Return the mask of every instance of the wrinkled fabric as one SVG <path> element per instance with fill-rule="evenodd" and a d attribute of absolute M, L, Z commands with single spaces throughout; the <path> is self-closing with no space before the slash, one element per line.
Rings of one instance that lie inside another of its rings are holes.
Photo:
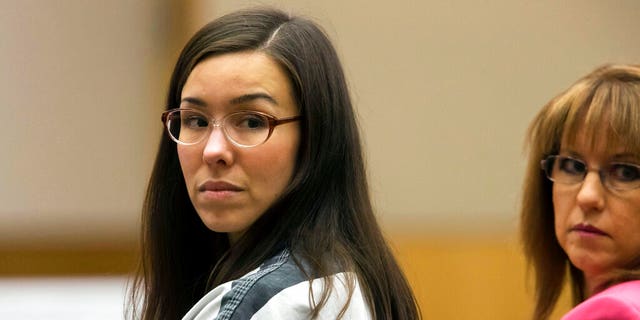
<path fill-rule="evenodd" d="M 640 320 L 640 281 L 630 281 L 615 285 L 589 298 L 578 305 L 564 316 L 561 320 Z"/>
<path fill-rule="evenodd" d="M 238 279 L 219 285 L 201 298 L 183 318 L 183 320 L 234 320 L 259 319 L 263 320 L 300 319 L 309 319 L 313 305 L 310 294 L 310 288 L 316 301 L 320 299 L 325 279 L 321 277 L 313 280 L 311 284 L 304 273 L 293 260 L 288 250 L 284 250 L 277 255 L 267 260 L 258 268 Z M 355 278 L 355 287 L 351 300 L 348 301 L 348 289 L 346 278 L 348 274 L 344 272 L 338 272 L 331 275 L 334 288 L 331 292 L 327 301 L 321 309 L 317 319 L 335 319 L 349 301 L 341 319 L 372 319 L 355 274 L 350 275 Z"/>

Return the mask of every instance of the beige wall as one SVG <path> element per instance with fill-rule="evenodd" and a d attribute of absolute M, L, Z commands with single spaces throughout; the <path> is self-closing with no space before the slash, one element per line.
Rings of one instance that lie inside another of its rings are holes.
<path fill-rule="evenodd" d="M 640 41 L 634 41 L 636 30 L 640 30 L 640 2 L 636 1 L 443 1 L 338 1 L 289 0 L 285 1 L 267 1 L 317 18 L 326 28 L 338 47 L 348 74 L 366 141 L 370 172 L 377 207 L 385 224 L 394 229 L 434 233 L 468 232 L 477 233 L 510 233 L 516 228 L 518 201 L 524 161 L 522 149 L 524 131 L 533 115 L 544 103 L 578 77 L 600 64 L 608 62 L 640 62 Z M 220 0 L 211 5 L 208 18 L 257 1 Z"/>
<path fill-rule="evenodd" d="M 156 79 L 158 65 L 166 65 L 164 37 L 167 31 L 165 5 L 160 1 L 65 1 L 0 1 L 0 106 L 4 119 L 0 128 L 0 221 L 0 246 L 32 245 L 37 246 L 91 246 L 135 241 L 138 225 L 137 218 L 145 185 L 160 131 L 158 111 L 162 109 L 162 82 Z"/>
<path fill-rule="evenodd" d="M 326 28 L 341 53 L 362 125 L 375 201 L 383 223 L 391 229 L 424 233 L 512 233 L 516 227 L 517 202 L 523 165 L 522 146 L 524 129 L 537 109 L 553 95 L 593 67 L 606 62 L 640 62 L 640 42 L 634 40 L 635 31 L 640 29 L 640 1 L 491 1 L 290 1 L 272 2 L 316 19 Z M 10 2 L 0 3 L 0 64 L 0 105 L 6 116 L 0 131 L 0 203 L 0 243 L 29 241 L 39 243 L 134 241 L 141 201 L 161 126 L 157 114 L 161 111 L 169 70 L 178 51 L 166 43 L 178 38 L 181 44 L 185 36 L 171 18 L 183 2 L 159 1 L 128 1 L 90 2 L 69 0 Z M 215 1 L 193 0 L 181 17 L 188 34 L 214 16 L 258 2 L 225 0 Z"/>

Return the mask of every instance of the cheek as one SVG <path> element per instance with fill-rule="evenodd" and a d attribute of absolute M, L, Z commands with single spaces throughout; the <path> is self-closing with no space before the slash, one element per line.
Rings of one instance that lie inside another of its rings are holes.
<path fill-rule="evenodd" d="M 567 217 L 571 209 L 571 206 L 569 197 L 566 193 L 562 193 L 553 188 L 552 191 L 552 197 L 554 224 L 556 236 L 561 243 L 564 237 L 567 221 Z"/>
<path fill-rule="evenodd" d="M 271 185 L 277 184 L 281 185 L 283 180 L 288 181 L 293 173 L 295 157 L 291 156 L 289 152 L 271 152 L 267 153 L 257 154 L 253 157 L 245 159 L 247 164 L 246 171 L 252 171 L 247 173 L 259 179 L 263 183 Z"/>
<path fill-rule="evenodd" d="M 567 216 L 571 210 L 574 203 L 573 198 L 571 193 L 566 190 L 559 191 L 554 186 L 552 189 L 552 201 L 555 218 L 561 218 Z"/>
<path fill-rule="evenodd" d="M 640 261 L 640 246 L 640 199 L 628 199 L 628 201 L 623 201 L 620 199 L 614 199 L 609 201 L 609 207 L 610 221 L 609 231 L 618 242 L 618 248 L 621 261 L 627 264 L 629 260 Z"/>
<path fill-rule="evenodd" d="M 610 199 L 608 204 L 609 206 L 609 212 L 611 216 L 611 221 L 614 225 L 613 230 L 628 230 L 628 236 L 633 236 L 640 238 L 640 215 L 640 198 L 634 198 L 627 201 L 619 199 Z"/>
<path fill-rule="evenodd" d="M 286 187 L 291 179 L 295 166 L 297 156 L 298 144 L 296 140 L 294 143 L 289 142 L 270 146 L 266 149 L 259 152 L 252 153 L 245 158 L 246 167 L 247 173 L 259 180 L 261 184 L 268 185 L 272 192 L 279 193 Z"/>
<path fill-rule="evenodd" d="M 184 177 L 188 184 L 189 179 L 194 172 L 198 165 L 198 159 L 202 159 L 198 155 L 198 148 L 194 148 L 194 146 L 189 146 L 187 147 L 179 145 L 177 147 L 177 152 L 179 160 L 180 166 L 182 170 Z"/>

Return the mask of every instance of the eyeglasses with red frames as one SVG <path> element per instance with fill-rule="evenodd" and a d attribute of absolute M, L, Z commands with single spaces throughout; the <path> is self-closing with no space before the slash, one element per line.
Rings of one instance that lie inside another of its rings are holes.
<path fill-rule="evenodd" d="M 206 139 L 214 128 L 219 127 L 227 139 L 234 144 L 240 147 L 253 147 L 265 143 L 272 134 L 276 126 L 300 120 L 301 116 L 296 116 L 284 118 L 277 118 L 273 116 L 262 112 L 245 110 L 231 113 L 227 115 L 218 121 L 207 114 L 197 109 L 181 108 L 177 108 L 168 110 L 162 113 L 162 121 L 171 139 L 179 144 L 186 145 L 194 145 Z"/>

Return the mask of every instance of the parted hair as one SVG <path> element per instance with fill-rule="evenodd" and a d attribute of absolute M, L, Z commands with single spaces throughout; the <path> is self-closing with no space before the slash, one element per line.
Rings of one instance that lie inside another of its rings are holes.
<path fill-rule="evenodd" d="M 318 25 L 308 19 L 292 16 L 274 8 L 257 8 L 232 13 L 221 17 L 206 25 L 193 36 L 183 49 L 172 74 L 167 100 L 167 109 L 179 105 L 182 89 L 192 69 L 205 58 L 230 53 L 251 51 L 264 53 L 280 64 L 291 82 L 292 94 L 303 116 L 300 123 L 301 137 L 295 170 L 291 182 L 278 200 L 231 246 L 225 234 L 209 230 L 201 221 L 190 201 L 177 155 L 176 146 L 166 135 L 162 136 L 144 203 L 142 219 L 141 260 L 131 293 L 133 312 L 143 319 L 179 319 L 210 289 L 222 283 L 236 279 L 254 269 L 285 246 L 289 248 L 296 261 L 304 261 L 316 275 L 328 276 L 336 267 L 356 275 L 372 313 L 378 319 L 418 319 L 420 315 L 414 295 L 383 236 L 371 205 L 358 125 L 339 58 L 329 39 Z M 310 301 L 315 301 L 314 316 L 318 313 L 333 288 L 333 284 L 327 280 L 321 297 L 311 297 Z M 353 292 L 355 280 L 351 277 L 348 284 L 349 292 Z"/>
<path fill-rule="evenodd" d="M 547 180 L 539 162 L 550 155 L 558 154 L 562 142 L 573 144 L 580 129 L 585 133 L 592 148 L 599 139 L 607 139 L 609 147 L 622 146 L 640 157 L 640 65 L 603 65 L 579 80 L 544 106 L 534 119 L 529 128 L 527 136 L 528 159 L 523 189 L 520 226 L 521 237 L 527 262 L 533 271 L 535 284 L 535 300 L 534 319 L 547 319 L 555 306 L 568 274 L 574 305 L 586 299 L 582 272 L 570 263 L 568 257 L 558 243 L 554 229 L 554 210 L 552 200 L 552 182 Z M 618 272 L 605 286 L 633 279 L 640 279 L 640 251 L 634 264 Z"/>

